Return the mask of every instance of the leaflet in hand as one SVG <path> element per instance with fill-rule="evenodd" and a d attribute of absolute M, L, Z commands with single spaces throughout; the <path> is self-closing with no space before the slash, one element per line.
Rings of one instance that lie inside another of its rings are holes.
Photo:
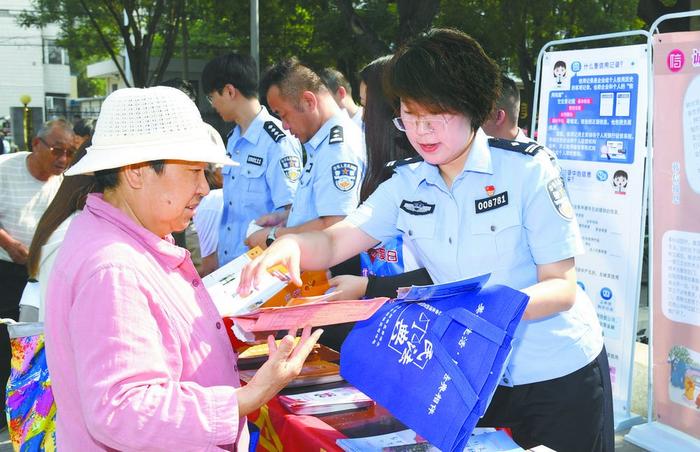
<path fill-rule="evenodd" d="M 371 317 L 389 298 L 375 298 L 369 300 L 319 301 L 283 307 L 263 307 L 253 312 L 234 316 L 234 323 L 243 330 L 247 332 L 257 332 L 286 330 L 309 326 L 323 326 L 364 320 Z"/>
<path fill-rule="evenodd" d="M 282 266 L 276 266 L 268 270 L 260 280 L 257 289 L 245 297 L 241 297 L 237 292 L 240 280 L 241 271 L 246 264 L 262 253 L 260 248 L 256 247 L 235 259 L 203 278 L 202 280 L 219 312 L 222 317 L 226 317 L 250 312 L 255 310 L 287 286 L 290 279 L 289 272 Z"/>

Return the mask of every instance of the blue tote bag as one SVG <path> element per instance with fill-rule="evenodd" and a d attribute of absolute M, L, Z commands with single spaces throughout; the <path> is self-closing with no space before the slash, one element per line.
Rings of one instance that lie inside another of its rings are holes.
<path fill-rule="evenodd" d="M 483 287 L 489 275 L 441 285 L 413 287 L 403 293 L 395 300 L 386 304 L 369 319 L 357 323 L 343 344 L 341 352 L 341 376 L 383 406 L 405 424 L 442 450 L 463 450 L 478 420 L 484 413 L 505 369 L 510 352 L 513 336 L 528 302 L 528 296 L 521 292 L 504 286 Z"/>

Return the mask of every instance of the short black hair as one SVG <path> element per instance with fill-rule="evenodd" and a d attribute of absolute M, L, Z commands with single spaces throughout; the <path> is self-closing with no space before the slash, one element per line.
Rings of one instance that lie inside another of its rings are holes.
<path fill-rule="evenodd" d="M 99 191 L 115 188 L 119 185 L 118 174 L 122 167 L 118 168 L 114 168 L 97 171 L 94 173 L 97 183 Z M 165 160 L 156 160 L 154 161 L 147 162 L 156 174 L 160 175 L 164 172 L 165 166 Z"/>
<path fill-rule="evenodd" d="M 240 91 L 246 98 L 258 98 L 258 79 L 256 62 L 252 56 L 235 53 L 229 53 L 217 57 L 208 62 L 203 69 L 201 77 L 202 88 L 204 93 L 208 94 L 216 91 L 220 93 L 226 84 L 230 84 Z"/>
<path fill-rule="evenodd" d="M 90 137 L 94 134 L 94 130 L 96 121 L 93 119 L 82 119 L 74 124 L 73 129 L 74 133 L 79 136 L 84 137 Z"/>
<path fill-rule="evenodd" d="M 509 119 L 512 123 L 517 124 L 520 112 L 520 92 L 515 81 L 506 75 L 501 75 L 501 93 L 497 102 L 497 107 L 504 110 L 509 117 Z"/>
<path fill-rule="evenodd" d="M 280 89 L 280 94 L 289 101 L 293 103 L 297 102 L 303 91 L 309 91 L 316 93 L 328 89 L 318 74 L 308 67 L 304 65 L 296 58 L 292 57 L 281 61 L 266 70 L 260 82 L 260 92 L 264 97 L 272 86 L 276 86 Z"/>
<path fill-rule="evenodd" d="M 351 86 L 349 82 L 342 72 L 334 68 L 328 67 L 320 71 L 318 74 L 324 83 L 329 89 L 332 93 L 336 93 L 341 86 L 345 89 L 348 94 L 352 95 L 352 90 Z"/>
<path fill-rule="evenodd" d="M 445 112 L 458 113 L 467 116 L 475 130 L 487 120 L 493 109 L 500 90 L 500 68 L 484 51 L 477 41 L 463 32 L 453 29 L 432 29 L 404 45 L 395 53 L 386 71 L 385 86 L 388 94 L 401 100 L 415 102 L 435 113 Z"/>
<path fill-rule="evenodd" d="M 179 77 L 175 77 L 164 81 L 160 83 L 160 86 L 165 86 L 175 88 L 183 92 L 196 104 L 197 100 L 197 94 L 194 88 L 190 82 Z"/>

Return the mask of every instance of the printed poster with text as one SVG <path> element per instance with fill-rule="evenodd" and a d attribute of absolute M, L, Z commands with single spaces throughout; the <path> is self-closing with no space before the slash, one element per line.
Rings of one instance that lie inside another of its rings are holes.
<path fill-rule="evenodd" d="M 653 220 L 653 382 L 654 412 L 658 421 L 700 439 L 700 32 L 685 33 L 659 34 L 654 37 L 654 100 Z"/>
<path fill-rule="evenodd" d="M 594 303 L 605 337 L 616 409 L 625 412 L 629 409 L 628 392 L 631 382 L 630 370 L 636 333 L 634 314 L 638 301 L 636 294 L 640 283 L 641 263 L 640 239 L 643 216 L 644 169 L 646 154 L 647 92 L 648 59 L 646 45 L 628 46 L 545 53 L 542 67 L 538 141 L 557 153 L 565 183 L 577 216 L 586 250 L 586 254 L 576 257 L 576 267 L 579 283 Z"/>

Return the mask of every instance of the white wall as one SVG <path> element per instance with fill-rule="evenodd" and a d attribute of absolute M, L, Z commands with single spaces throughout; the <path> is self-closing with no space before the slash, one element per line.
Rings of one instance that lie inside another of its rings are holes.
<path fill-rule="evenodd" d="M 31 8 L 31 0 L 0 0 L 0 116 L 9 116 L 11 107 L 22 106 L 19 97 L 24 94 L 30 95 L 32 99 L 30 106 L 44 108 L 44 96 L 46 92 L 70 95 L 71 89 L 71 83 L 68 65 L 43 64 L 43 39 L 55 39 L 58 29 L 54 26 L 44 29 L 20 27 L 16 20 L 21 11 Z"/>

